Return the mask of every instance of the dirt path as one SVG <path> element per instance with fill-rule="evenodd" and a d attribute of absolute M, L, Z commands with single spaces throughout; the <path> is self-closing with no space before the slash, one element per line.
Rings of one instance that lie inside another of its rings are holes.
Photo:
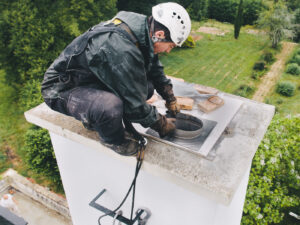
<path fill-rule="evenodd" d="M 288 58 L 288 57 L 293 50 L 294 48 L 297 44 L 295 43 L 287 42 L 283 42 L 282 45 L 282 51 L 278 54 L 276 56 L 276 62 L 271 66 L 270 70 L 262 79 L 262 81 L 258 87 L 257 91 L 254 94 L 252 99 L 256 101 L 263 102 L 265 97 L 269 94 L 269 92 L 273 90 L 274 84 L 275 86 L 277 82 L 285 67 L 285 64 Z"/>

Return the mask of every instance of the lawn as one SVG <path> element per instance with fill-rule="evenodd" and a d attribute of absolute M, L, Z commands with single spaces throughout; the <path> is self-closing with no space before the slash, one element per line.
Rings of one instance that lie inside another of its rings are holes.
<path fill-rule="evenodd" d="M 12 168 L 14 169 L 24 176 L 34 178 L 36 182 L 46 186 L 56 188 L 53 184 L 42 176 L 29 169 L 25 162 L 25 155 L 26 153 L 23 148 L 24 144 L 24 135 L 26 131 L 30 125 L 25 119 L 22 108 L 17 103 L 18 94 L 15 89 L 5 84 L 4 79 L 5 74 L 3 70 L 0 70 L 0 137 L 0 173 L 4 172 L 7 168 Z"/>
<path fill-rule="evenodd" d="M 229 31 L 225 36 L 220 36 L 195 32 L 195 34 L 204 36 L 203 38 L 196 42 L 196 47 L 188 49 L 174 49 L 169 55 L 160 57 L 165 69 L 165 73 L 168 75 L 182 78 L 189 82 L 197 83 L 218 88 L 219 89 L 226 92 L 233 93 L 242 85 L 249 85 L 253 87 L 257 85 L 258 81 L 254 81 L 251 77 L 253 65 L 257 61 L 258 61 L 264 49 L 268 48 L 267 40 L 266 36 L 250 34 L 243 32 L 241 33 L 239 39 L 235 40 L 233 37 L 232 25 L 215 23 L 215 26 Z M 210 22 L 207 24 L 201 24 L 205 26 L 211 25 L 214 23 Z M 193 22 L 193 28 L 196 29 L 196 25 Z M 195 23 L 198 25 L 201 23 Z"/>
<path fill-rule="evenodd" d="M 265 99 L 266 103 L 274 105 L 276 108 L 276 113 L 283 116 L 300 114 L 300 76 L 292 75 L 284 72 L 281 76 L 279 81 L 277 82 L 283 82 L 287 81 L 291 82 L 295 84 L 296 88 L 294 96 L 288 97 L 283 96 L 277 93 L 276 92 L 276 85 L 270 93 Z M 290 56 L 290 58 L 294 55 L 297 50 L 298 52 L 300 48 L 298 44 L 298 47 L 294 49 L 294 51 Z"/>
<path fill-rule="evenodd" d="M 23 135 L 28 125 L 25 120 L 22 110 L 18 107 L 17 98 L 17 94 L 15 89 L 9 86 L 4 83 L 4 71 L 0 70 L 0 131 L 0 172 L 3 172 L 6 168 L 11 167 L 18 170 L 24 167 L 23 163 L 19 156 L 23 155 L 21 150 L 24 142 Z"/>
<path fill-rule="evenodd" d="M 285 73 L 281 76 L 281 77 L 279 82 L 284 81 L 289 81 L 295 84 L 296 84 L 297 89 L 296 87 L 295 95 L 291 97 L 286 97 L 276 93 L 276 86 L 270 95 L 265 100 L 266 103 L 271 104 L 276 106 L 276 112 L 283 116 L 300 114 L 300 78 L 299 76 L 295 76 Z"/>

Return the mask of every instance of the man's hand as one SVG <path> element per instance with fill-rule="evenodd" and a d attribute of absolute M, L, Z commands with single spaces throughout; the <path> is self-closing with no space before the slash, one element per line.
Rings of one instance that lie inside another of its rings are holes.
<path fill-rule="evenodd" d="M 175 123 L 176 119 L 172 118 L 167 118 L 166 116 L 159 114 L 159 116 L 158 120 L 150 127 L 154 130 L 158 132 L 161 138 L 162 138 L 173 133 L 174 132 L 176 128 Z"/>
<path fill-rule="evenodd" d="M 166 105 L 166 107 L 169 111 L 171 115 L 171 116 L 176 117 L 176 114 L 180 112 L 180 105 L 177 104 L 177 100 L 175 98 L 175 101 L 170 102 L 166 102 L 165 107 Z"/>

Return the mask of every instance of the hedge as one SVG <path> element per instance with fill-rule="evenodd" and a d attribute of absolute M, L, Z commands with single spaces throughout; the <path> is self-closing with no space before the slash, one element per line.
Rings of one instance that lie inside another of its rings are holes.
<path fill-rule="evenodd" d="M 297 220 L 294 220 L 287 214 L 291 211 L 299 214 L 300 200 L 300 134 L 300 117 L 290 117 L 282 118 L 275 116 L 269 127 L 267 132 L 259 147 L 253 160 L 244 208 L 244 214 L 242 218 L 242 225 L 260 225 L 277 224 L 284 220 L 285 224 L 296 224 Z"/>
<path fill-rule="evenodd" d="M 34 126 L 33 126 L 29 129 L 28 129 L 25 135 L 25 143 L 24 150 L 26 154 L 25 158 L 27 166 L 36 173 L 44 176 L 51 181 L 56 185 L 56 190 L 63 190 L 60 176 L 59 171 L 49 135 L 47 130 Z"/>

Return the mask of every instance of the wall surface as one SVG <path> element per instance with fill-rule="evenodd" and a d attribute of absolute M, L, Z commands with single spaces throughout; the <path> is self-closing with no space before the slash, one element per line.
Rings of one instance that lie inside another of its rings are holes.
<path fill-rule="evenodd" d="M 89 206 L 92 199 L 103 189 L 107 189 L 107 192 L 96 202 L 110 209 L 114 209 L 120 202 L 123 198 L 133 178 L 135 166 L 134 164 L 119 160 L 106 154 L 101 151 L 91 148 L 50 132 L 51 137 L 70 209 L 70 211 L 74 225 L 97 225 L 98 217 L 103 213 Z M 137 182 L 137 186 L 135 210 L 139 207 L 146 207 L 151 210 L 152 216 L 147 224 L 152 225 L 236 225 L 240 224 L 244 199 L 249 175 L 249 170 L 244 176 L 236 192 L 230 205 L 226 206 L 192 192 L 162 178 L 141 170 Z M 126 216 L 129 216 L 130 203 L 131 199 L 130 197 L 122 209 Z M 104 224 L 112 224 L 112 217 L 107 217 L 100 221 Z"/>

